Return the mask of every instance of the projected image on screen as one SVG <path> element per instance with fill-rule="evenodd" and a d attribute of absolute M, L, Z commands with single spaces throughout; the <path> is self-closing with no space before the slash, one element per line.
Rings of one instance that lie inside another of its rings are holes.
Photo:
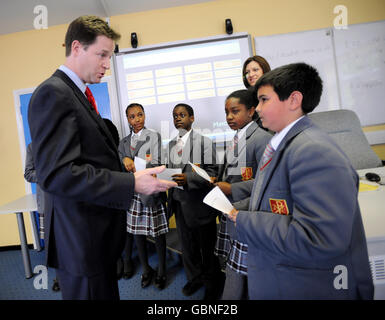
<path fill-rule="evenodd" d="M 158 48 L 130 51 L 118 54 L 116 61 L 119 89 L 121 113 L 123 117 L 126 106 L 131 103 L 139 103 L 144 106 L 146 113 L 146 127 L 160 132 L 164 143 L 177 134 L 172 121 L 172 110 L 177 103 L 187 103 L 193 107 L 195 115 L 194 129 L 198 129 L 205 135 L 220 141 L 234 134 L 226 123 L 224 109 L 224 101 L 227 95 L 236 90 L 244 89 L 242 78 L 242 64 L 250 55 L 248 35 L 240 37 L 197 43 L 196 42 L 164 48 Z M 125 134 L 129 133 L 128 123 L 124 119 L 125 129 Z"/>

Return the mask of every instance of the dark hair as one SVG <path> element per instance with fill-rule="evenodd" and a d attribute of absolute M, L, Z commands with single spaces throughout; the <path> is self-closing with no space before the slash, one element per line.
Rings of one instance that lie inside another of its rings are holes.
<path fill-rule="evenodd" d="M 249 90 L 244 89 L 242 90 L 238 90 L 231 93 L 226 99 L 227 100 L 230 98 L 235 98 L 239 99 L 239 103 L 245 105 L 248 110 L 254 107 L 256 108 L 258 104 L 258 100 L 255 95 L 254 90 Z M 257 114 L 255 111 L 252 117 L 253 121 L 257 116 Z"/>
<path fill-rule="evenodd" d="M 293 63 L 275 69 L 265 74 L 259 79 L 255 85 L 255 92 L 257 92 L 258 88 L 264 86 L 271 85 L 281 101 L 287 100 L 293 91 L 297 91 L 301 92 L 303 96 L 302 105 L 302 111 L 306 114 L 314 110 L 319 103 L 322 92 L 322 81 L 317 70 L 313 67 L 304 63 Z"/>
<path fill-rule="evenodd" d="M 73 40 L 78 40 L 82 45 L 87 46 L 93 44 L 95 41 L 97 36 L 103 35 L 115 41 L 119 40 L 121 36 L 111 28 L 109 26 L 105 21 L 98 17 L 89 15 L 91 16 L 83 16 L 79 17 L 70 23 L 65 38 L 66 56 L 68 57 L 71 53 L 71 48 Z"/>
<path fill-rule="evenodd" d="M 256 56 L 249 57 L 244 63 L 243 66 L 242 70 L 243 82 L 246 88 L 248 88 L 251 86 L 250 85 L 247 80 L 246 75 L 246 68 L 249 63 L 253 61 L 257 62 L 260 66 L 262 68 L 263 74 L 264 74 L 270 71 L 271 69 L 269 64 L 266 60 L 266 59 L 261 56 L 256 55 Z"/>
<path fill-rule="evenodd" d="M 176 105 L 173 109 L 174 110 L 178 107 L 184 107 L 188 113 L 190 117 L 191 116 L 194 116 L 194 112 L 193 108 L 189 105 L 184 103 L 180 103 Z"/>
<path fill-rule="evenodd" d="M 119 134 L 117 128 L 111 120 L 107 118 L 103 118 L 104 121 L 112 136 L 117 147 L 118 147 L 120 139 Z"/>
<path fill-rule="evenodd" d="M 128 105 L 125 112 L 126 112 L 126 116 L 128 111 L 130 108 L 136 107 L 140 107 L 141 108 L 143 112 L 145 112 L 144 109 L 144 108 L 141 104 L 137 103 L 132 103 Z"/>

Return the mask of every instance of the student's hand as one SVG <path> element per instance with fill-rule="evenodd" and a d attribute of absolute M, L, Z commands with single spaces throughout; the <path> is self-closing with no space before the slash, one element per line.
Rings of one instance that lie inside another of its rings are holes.
<path fill-rule="evenodd" d="M 225 195 L 231 195 L 232 191 L 231 193 L 231 184 L 227 182 L 219 182 L 214 184 L 217 186 L 218 186 Z"/>
<path fill-rule="evenodd" d="M 216 183 L 217 179 L 217 177 L 210 177 L 211 181 L 212 184 Z"/>
<path fill-rule="evenodd" d="M 183 174 L 176 174 L 172 175 L 173 180 L 179 185 L 177 186 L 181 186 L 186 185 L 187 181 L 186 174 L 182 173 Z"/>
<path fill-rule="evenodd" d="M 129 172 L 136 172 L 135 165 L 134 166 L 134 161 L 131 159 L 127 157 L 123 158 L 123 163 L 125 167 L 125 169 Z"/>
<path fill-rule="evenodd" d="M 178 185 L 174 182 L 165 180 L 158 179 L 153 176 L 161 172 L 165 169 L 165 166 L 157 166 L 159 167 L 150 168 L 139 171 L 134 173 L 135 179 L 135 192 L 144 194 L 148 195 L 151 194 L 165 191 L 172 187 L 176 187 Z"/>
<path fill-rule="evenodd" d="M 240 212 L 234 208 L 233 208 L 231 212 L 227 215 L 229 219 L 235 223 L 236 223 L 237 214 Z"/>

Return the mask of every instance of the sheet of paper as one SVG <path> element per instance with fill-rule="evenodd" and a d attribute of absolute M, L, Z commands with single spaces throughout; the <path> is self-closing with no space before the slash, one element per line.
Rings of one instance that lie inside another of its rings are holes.
<path fill-rule="evenodd" d="M 203 200 L 203 202 L 212 207 L 226 214 L 229 214 L 234 208 L 231 203 L 225 195 L 220 189 L 217 185 L 216 187 L 209 192 L 205 197 Z"/>
<path fill-rule="evenodd" d="M 195 172 L 203 178 L 210 182 L 211 182 L 210 176 L 209 176 L 205 170 L 190 162 L 187 162 L 191 165 Z"/>
<path fill-rule="evenodd" d="M 172 179 L 172 175 L 176 174 L 180 174 L 182 173 L 182 169 L 180 168 L 166 168 L 164 171 L 158 174 L 157 173 L 157 178 L 160 179 L 169 181 L 173 181 Z M 178 186 L 174 188 L 182 189 L 183 191 L 183 186 Z"/>
<path fill-rule="evenodd" d="M 359 188 L 359 192 L 368 191 L 373 191 L 378 189 L 379 187 L 379 185 L 375 183 L 369 182 L 370 181 L 364 182 L 360 181 Z"/>
<path fill-rule="evenodd" d="M 146 160 L 143 159 L 138 157 L 135 157 L 134 159 L 134 163 L 136 171 L 140 171 L 146 169 Z"/>

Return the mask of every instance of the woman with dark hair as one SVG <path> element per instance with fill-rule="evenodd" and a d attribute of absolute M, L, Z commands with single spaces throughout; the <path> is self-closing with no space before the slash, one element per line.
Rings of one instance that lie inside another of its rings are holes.
<path fill-rule="evenodd" d="M 255 56 L 250 57 L 244 62 L 242 72 L 243 78 L 243 82 L 246 88 L 250 88 L 248 87 L 254 86 L 258 79 L 265 73 L 270 71 L 271 69 L 269 64 L 266 60 L 266 59 L 260 56 L 257 55 Z"/>
<path fill-rule="evenodd" d="M 243 82 L 247 89 L 252 89 L 260 77 L 267 72 L 271 70 L 270 66 L 266 59 L 261 56 L 256 55 L 248 58 L 244 63 L 242 68 Z M 256 111 L 255 114 L 257 123 L 261 128 L 266 130 L 262 125 L 262 124 Z"/>

